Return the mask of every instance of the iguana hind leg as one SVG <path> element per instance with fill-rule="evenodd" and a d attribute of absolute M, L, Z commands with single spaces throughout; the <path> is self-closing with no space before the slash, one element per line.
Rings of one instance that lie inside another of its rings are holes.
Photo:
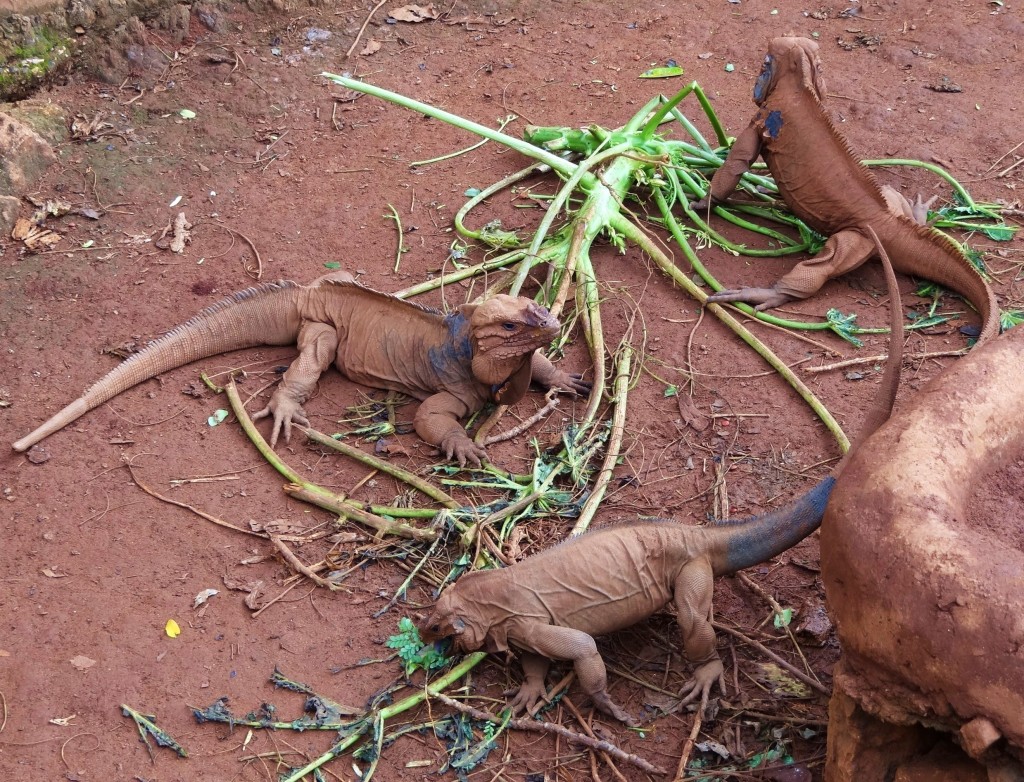
<path fill-rule="evenodd" d="M 829 237 L 820 253 L 813 258 L 803 261 L 778 280 L 772 288 L 748 288 L 723 291 L 708 297 L 708 302 L 744 302 L 755 305 L 757 311 L 773 308 L 792 300 L 808 298 L 818 291 L 829 279 L 837 277 L 860 266 L 874 254 L 875 248 L 872 240 L 856 230 L 850 229 L 838 232 Z"/>
<path fill-rule="evenodd" d="M 598 709 L 631 727 L 637 724 L 630 714 L 613 702 L 607 690 L 607 675 L 604 663 L 597 649 L 595 639 L 585 632 L 571 628 L 538 623 L 529 625 L 529 635 L 521 638 L 510 632 L 509 638 L 517 647 L 528 649 L 547 658 L 573 661 L 575 671 L 581 687 L 591 698 Z M 529 674 L 526 656 L 523 662 L 529 684 Z M 541 679 L 540 693 L 543 694 L 543 680 Z M 534 696 L 534 704 L 540 696 Z M 531 689 L 537 691 L 535 684 Z"/>
<path fill-rule="evenodd" d="M 685 653 L 695 667 L 693 680 L 686 685 L 680 694 L 683 705 L 697 698 L 706 699 L 716 681 L 721 691 L 725 692 L 723 665 L 717 653 L 715 636 L 710 617 L 713 589 L 713 573 L 710 561 L 705 556 L 691 561 L 684 566 L 677 577 L 674 586 L 674 600 Z"/>

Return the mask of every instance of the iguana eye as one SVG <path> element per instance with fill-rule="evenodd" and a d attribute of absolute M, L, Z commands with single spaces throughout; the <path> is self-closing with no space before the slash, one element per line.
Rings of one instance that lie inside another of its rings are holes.
<path fill-rule="evenodd" d="M 438 633 L 441 629 L 440 624 L 434 623 L 430 628 L 431 632 Z"/>
<path fill-rule="evenodd" d="M 514 322 L 504 322 L 501 327 L 506 331 L 512 331 L 516 330 L 517 326 Z"/>

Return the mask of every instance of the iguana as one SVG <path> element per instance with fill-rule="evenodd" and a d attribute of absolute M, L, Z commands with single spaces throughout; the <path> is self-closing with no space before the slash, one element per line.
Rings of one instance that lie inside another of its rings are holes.
<path fill-rule="evenodd" d="M 919 200 L 913 206 L 893 188 L 881 188 L 872 173 L 857 160 L 845 138 L 838 132 L 821 103 L 826 95 L 816 42 L 803 38 L 784 37 L 773 39 L 752 93 L 759 108 L 750 124 L 734 142 L 723 165 L 714 173 L 708 197 L 692 204 L 698 210 L 726 202 L 759 153 L 771 171 L 782 199 L 807 226 L 829 237 L 820 254 L 798 264 L 769 288 L 726 289 L 707 298 L 713 302 L 747 301 L 760 311 L 813 295 L 828 280 L 856 268 L 877 252 L 873 241 L 865 234 L 864 226 L 871 226 L 889 253 L 895 270 L 934 281 L 965 296 L 977 310 L 983 323 L 979 343 L 999 333 L 999 308 L 992 289 L 956 243 L 940 232 L 923 225 L 928 207 Z"/>
<path fill-rule="evenodd" d="M 521 651 L 525 680 L 511 704 L 513 711 L 530 710 L 545 696 L 545 679 L 550 659 L 573 660 L 578 681 L 600 710 L 629 725 L 635 724 L 630 715 L 611 700 L 607 690 L 606 670 L 593 637 L 628 627 L 673 603 L 686 655 L 695 667 L 693 680 L 681 692 L 682 702 L 707 697 L 716 681 L 724 692 L 724 672 L 710 619 L 713 579 L 768 560 L 802 540 L 819 526 L 833 486 L 856 443 L 826 477 L 801 498 L 776 512 L 744 520 L 729 520 L 705 527 L 686 526 L 669 520 L 626 523 L 595 530 L 546 550 L 506 568 L 469 572 L 444 591 L 430 614 L 418 624 L 424 641 L 452 637 L 461 651 L 503 652 L 513 647 Z M 895 276 L 883 248 L 881 252 L 890 296 L 890 357 L 875 400 L 858 437 L 857 445 L 888 419 L 898 387 L 903 344 L 902 315 Z"/>
<path fill-rule="evenodd" d="M 80 397 L 27 436 L 12 444 L 15 451 L 23 451 L 121 392 L 166 371 L 220 353 L 253 346 L 297 344 L 299 351 L 265 408 L 252 418 L 273 417 L 272 448 L 282 430 L 288 441 L 292 423 L 309 426 L 303 407 L 321 375 L 332 363 L 351 381 L 397 391 L 422 400 L 414 419 L 415 430 L 423 440 L 440 448 L 447 458 L 478 465 L 487 453 L 470 439 L 458 420 L 481 409 L 488 402 L 511 404 L 522 398 L 531 382 L 575 394 L 587 392 L 590 386 L 579 377 L 555 368 L 537 349 L 549 344 L 559 331 L 560 324 L 545 308 L 528 299 L 498 294 L 477 305 L 463 305 L 449 315 L 360 286 L 345 272 L 335 272 L 305 286 L 289 281 L 265 283 L 236 293 L 211 306 L 113 369 Z"/>

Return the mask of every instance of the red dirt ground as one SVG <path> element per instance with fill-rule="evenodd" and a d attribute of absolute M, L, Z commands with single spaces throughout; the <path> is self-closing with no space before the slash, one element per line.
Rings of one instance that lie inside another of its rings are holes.
<path fill-rule="evenodd" d="M 56 252 L 32 255 L 5 238 L 0 244 L 1 440 L 19 439 L 115 364 L 100 349 L 153 338 L 229 292 L 250 285 L 248 236 L 260 252 L 264 279 L 311 280 L 336 260 L 377 290 L 396 291 L 439 271 L 453 239 L 451 221 L 468 188 L 485 186 L 524 165 L 517 155 L 490 144 L 466 156 L 413 170 L 407 164 L 464 147 L 468 134 L 368 97 L 336 106 L 320 72 L 350 70 L 368 81 L 488 124 L 510 112 L 533 124 L 618 126 L 654 94 L 684 83 L 637 80 L 638 73 L 673 58 L 708 91 L 729 133 L 738 134 L 753 113 L 750 91 L 769 38 L 782 34 L 817 35 L 837 124 L 863 156 L 916 158 L 943 164 L 981 200 L 1018 201 L 1024 166 L 997 176 L 1020 157 L 1021 77 L 1022 17 L 1009 4 L 866 2 L 856 17 L 839 16 L 848 6 L 775 3 L 540 2 L 455 4 L 437 21 L 387 26 L 381 9 L 363 36 L 383 44 L 374 55 L 344 57 L 372 4 L 261 17 L 236 10 L 218 34 L 197 24 L 179 48 L 153 38 L 169 59 L 114 86 L 79 76 L 45 94 L 72 114 L 101 115 L 119 134 L 67 145 L 37 194 L 106 211 L 98 222 L 74 215 L 50 222 L 64 237 Z M 400 615 L 413 615 L 432 598 L 422 585 L 409 590 L 409 604 L 372 619 L 407 575 L 393 559 L 361 557 L 382 549 L 363 535 L 334 546 L 337 558 L 359 565 L 338 593 L 300 583 L 257 617 L 223 580 L 264 581 L 263 605 L 284 591 L 290 570 L 267 541 L 233 532 L 142 493 L 122 465 L 128 456 L 153 490 L 239 526 L 281 519 L 306 529 L 331 523 L 331 514 L 292 500 L 232 419 L 212 429 L 206 419 L 226 402 L 208 392 L 186 397 L 202 370 L 250 369 L 245 391 L 261 389 L 292 352 L 267 348 L 211 359 L 135 387 L 43 443 L 50 459 L 38 465 L 10 451 L 0 457 L 4 537 L 0 597 L 0 767 L 6 780 L 274 780 L 276 752 L 296 766 L 328 749 L 333 734 L 255 731 L 196 724 L 189 710 L 227 695 L 239 715 L 271 701 L 285 721 L 300 716 L 303 699 L 267 683 L 274 666 L 326 696 L 357 706 L 402 674 L 396 660 L 350 669 L 362 658 L 382 658 Z M 805 404 L 752 353 L 631 248 L 623 257 L 604 244 L 594 250 L 609 344 L 618 342 L 634 301 L 646 318 L 645 373 L 630 397 L 626 457 L 598 522 L 656 513 L 696 522 L 711 514 L 712 454 L 727 446 L 734 461 L 727 482 L 733 515 L 751 514 L 807 490 L 839 451 Z M 804 772 L 754 778 L 821 778 L 826 696 L 783 697 L 764 685 L 759 651 L 719 633 L 729 688 L 699 739 L 721 742 L 741 765 L 780 740 Z M 635 713 L 660 696 L 620 673 L 677 688 L 687 678 L 671 617 L 662 615 L 600 643 L 610 665 L 613 695 Z M 471 779 L 565 779 L 613 777 L 602 762 L 546 735 L 510 734 Z M 326 455 L 297 438 L 277 451 L 312 480 L 364 500 L 388 505 L 404 488 L 337 455 Z M 822 610 L 816 537 L 749 574 L 763 590 L 804 618 Z M 759 639 L 800 667 L 794 644 L 772 628 L 768 603 L 736 578 L 716 585 L 716 620 Z M 830 307 L 856 312 L 862 325 L 885 324 L 882 275 L 872 264 L 788 310 L 818 317 Z M 641 736 L 596 715 L 602 734 L 629 751 L 674 771 L 694 715 L 685 713 L 655 719 Z M 871 337 L 860 351 L 832 336 L 805 340 L 755 324 L 752 329 L 787 362 L 803 368 L 885 351 L 885 337 Z M 850 433 L 873 395 L 880 368 L 867 363 L 857 383 L 842 370 L 802 375 Z M 383 780 L 421 778 L 437 770 L 443 744 L 428 732 L 403 737 L 384 751 L 375 776 Z M 986 252 L 1003 309 L 1020 308 L 1021 242 L 997 244 L 976 235 L 971 245 Z M 768 283 L 790 266 L 786 259 L 750 262 L 711 248 L 701 255 L 722 282 Z M 683 384 L 687 362 L 695 370 L 695 401 L 703 411 L 733 413 L 701 435 L 687 428 L 661 380 Z M 315 426 L 329 432 L 360 391 L 332 371 L 308 407 Z M 191 752 L 187 761 L 160 749 L 152 762 L 120 703 L 150 714 Z M 495 709 L 522 672 L 494 658 L 472 676 L 475 703 Z M 956 322 L 907 336 L 907 354 L 957 349 L 966 344 Z M 190 246 L 179 256 L 153 245 L 165 225 L 182 209 L 195 225 Z M 901 168 L 879 176 L 909 193 L 949 195 L 949 188 L 925 172 Z M 809 664 L 827 686 L 837 644 L 797 635 Z M 910 359 L 904 369 L 904 398 L 940 371 L 948 359 Z M 504 194 L 469 222 L 502 216 L 507 228 L 536 225 Z M 522 472 L 532 454 L 526 437 L 492 449 L 495 463 Z M 399 438 L 410 455 L 392 457 L 409 469 L 424 470 L 436 456 L 411 434 Z M 530 532 L 533 546 L 563 537 L 563 521 L 545 520 Z M 323 539 L 293 548 L 305 562 L 319 562 L 332 545 Z M 389 203 L 408 232 L 399 272 L 392 271 L 397 240 Z M 388 721 L 387 730 L 431 719 L 423 708 Z M 560 364 L 586 371 L 586 350 L 576 344 Z M 904 309 L 927 307 L 903 278 Z M 354 778 L 347 756 L 328 766 L 339 779 Z M 332 31 L 330 39 L 303 49 L 311 27 Z M 444 293 L 448 306 L 464 302 L 469 290 L 455 285 Z M 931 91 L 945 76 L 964 88 L 958 93 Z M 208 587 L 222 592 L 195 610 L 193 598 Z M 524 417 L 542 404 L 535 394 L 516 411 Z M 845 49 L 836 43 L 875 38 L 881 43 Z M 548 716 L 578 730 L 567 709 Z M 171 640 L 163 627 L 173 617 L 183 632 Z M 72 663 L 81 655 L 94 662 L 82 671 Z M 171 484 L 207 475 L 226 480 Z M 629 780 L 646 776 L 619 762 Z M 211 63 L 209 53 L 245 63 Z M 558 432 L 558 417 L 539 432 Z"/>

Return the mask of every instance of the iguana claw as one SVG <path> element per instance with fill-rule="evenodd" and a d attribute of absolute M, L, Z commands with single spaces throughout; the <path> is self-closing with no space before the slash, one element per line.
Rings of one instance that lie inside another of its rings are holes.
<path fill-rule="evenodd" d="M 286 444 L 290 442 L 291 427 L 293 423 L 309 428 L 310 423 L 301 404 L 297 402 L 286 394 L 275 392 L 266 407 L 252 415 L 252 420 L 256 421 L 266 417 L 273 416 L 274 421 L 270 441 L 271 448 L 275 447 L 279 436 L 283 430 Z"/>
<path fill-rule="evenodd" d="M 582 374 L 559 372 L 558 376 L 549 387 L 562 392 L 574 395 L 588 395 L 592 389 L 592 384 L 584 380 Z"/>
<path fill-rule="evenodd" d="M 698 667 L 694 672 L 694 678 L 684 688 L 680 694 L 681 698 L 680 705 L 684 705 L 698 698 L 705 701 L 710 694 L 712 688 L 717 681 L 721 692 L 725 694 L 724 668 L 720 659 L 716 658 Z"/>
<path fill-rule="evenodd" d="M 455 459 L 461 467 L 465 467 L 468 462 L 475 467 L 480 467 L 487 454 L 485 449 L 472 441 L 462 431 L 451 433 L 445 437 L 440 446 L 444 453 L 447 460 Z"/>
<path fill-rule="evenodd" d="M 525 681 L 517 690 L 510 690 L 505 693 L 508 696 L 514 695 L 509 702 L 509 706 L 514 716 L 523 710 L 528 714 L 543 700 L 546 693 L 543 681 L 536 683 Z"/>
<path fill-rule="evenodd" d="M 755 305 L 754 309 L 758 312 L 777 307 L 794 300 L 795 297 L 780 292 L 773 288 L 745 288 L 743 289 L 735 289 L 723 290 L 708 297 L 706 301 L 714 303 L 739 302 Z"/>

